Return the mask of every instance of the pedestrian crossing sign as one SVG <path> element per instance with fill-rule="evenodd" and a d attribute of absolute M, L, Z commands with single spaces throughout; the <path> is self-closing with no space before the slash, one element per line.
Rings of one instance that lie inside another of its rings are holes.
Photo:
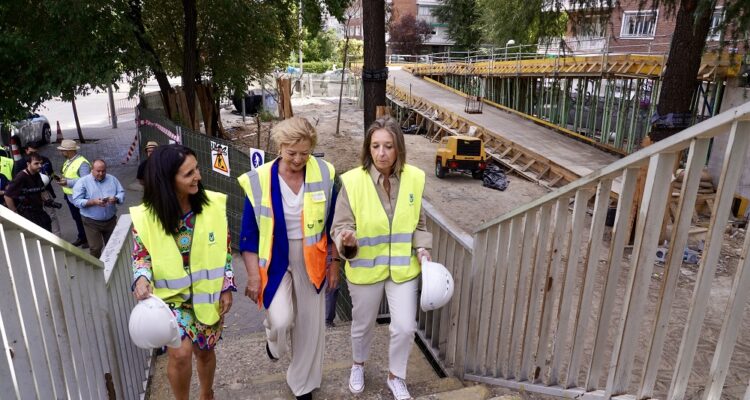
<path fill-rule="evenodd" d="M 229 155 L 228 146 L 217 142 L 211 141 L 211 151 L 212 167 L 214 171 L 221 174 L 226 176 L 230 176 L 230 172 Z"/>

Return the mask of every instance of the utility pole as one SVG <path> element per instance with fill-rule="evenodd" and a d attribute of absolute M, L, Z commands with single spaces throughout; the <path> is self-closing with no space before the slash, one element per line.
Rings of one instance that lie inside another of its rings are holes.
<path fill-rule="evenodd" d="M 299 32 L 299 66 L 300 74 L 298 79 L 300 92 L 300 95 L 302 95 L 302 87 L 303 65 L 303 53 L 302 49 L 303 39 L 303 32 L 302 28 L 303 28 L 302 0 L 299 0 L 298 24 Z"/>
<path fill-rule="evenodd" d="M 109 103 L 111 112 L 111 118 L 112 128 L 115 129 L 117 128 L 117 114 L 116 112 L 114 100 L 112 87 L 113 86 L 109 85 L 107 90 L 108 90 Z"/>
<path fill-rule="evenodd" d="M 363 20 L 364 54 L 364 65 L 362 73 L 362 77 L 364 92 L 364 114 L 365 130 L 375 120 L 377 106 L 386 106 L 386 82 L 388 75 L 388 71 L 385 65 L 385 0 L 362 0 Z"/>

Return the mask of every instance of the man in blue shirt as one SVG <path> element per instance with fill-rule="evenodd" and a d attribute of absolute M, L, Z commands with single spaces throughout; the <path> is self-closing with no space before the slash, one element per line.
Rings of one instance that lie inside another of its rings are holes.
<path fill-rule="evenodd" d="M 100 159 L 96 159 L 93 163 L 91 173 L 77 180 L 73 189 L 72 203 L 80 209 L 83 224 L 90 249 L 90 254 L 95 257 L 100 257 L 103 248 L 115 228 L 117 220 L 116 215 L 117 211 L 116 204 L 123 204 L 125 192 L 123 187 L 117 178 L 106 173 L 106 163 Z"/>

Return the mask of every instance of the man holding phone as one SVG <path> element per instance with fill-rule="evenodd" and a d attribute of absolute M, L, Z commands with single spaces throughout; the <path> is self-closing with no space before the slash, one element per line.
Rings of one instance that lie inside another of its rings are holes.
<path fill-rule="evenodd" d="M 95 257 L 100 257 L 102 250 L 112 233 L 117 223 L 117 210 L 116 205 L 124 202 L 125 192 L 123 187 L 117 178 L 106 173 L 106 162 L 100 158 L 93 161 L 91 173 L 79 179 L 73 189 L 72 203 L 80 209 L 82 220 L 89 246 L 90 254 Z"/>

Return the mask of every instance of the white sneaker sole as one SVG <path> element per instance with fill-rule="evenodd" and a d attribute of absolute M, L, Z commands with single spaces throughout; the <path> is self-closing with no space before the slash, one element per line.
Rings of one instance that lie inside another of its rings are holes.
<path fill-rule="evenodd" d="M 359 394 L 363 392 L 364 390 L 364 384 L 363 387 L 361 389 L 357 390 L 352 387 L 351 382 L 349 385 L 349 389 L 351 393 L 355 394 Z"/>

